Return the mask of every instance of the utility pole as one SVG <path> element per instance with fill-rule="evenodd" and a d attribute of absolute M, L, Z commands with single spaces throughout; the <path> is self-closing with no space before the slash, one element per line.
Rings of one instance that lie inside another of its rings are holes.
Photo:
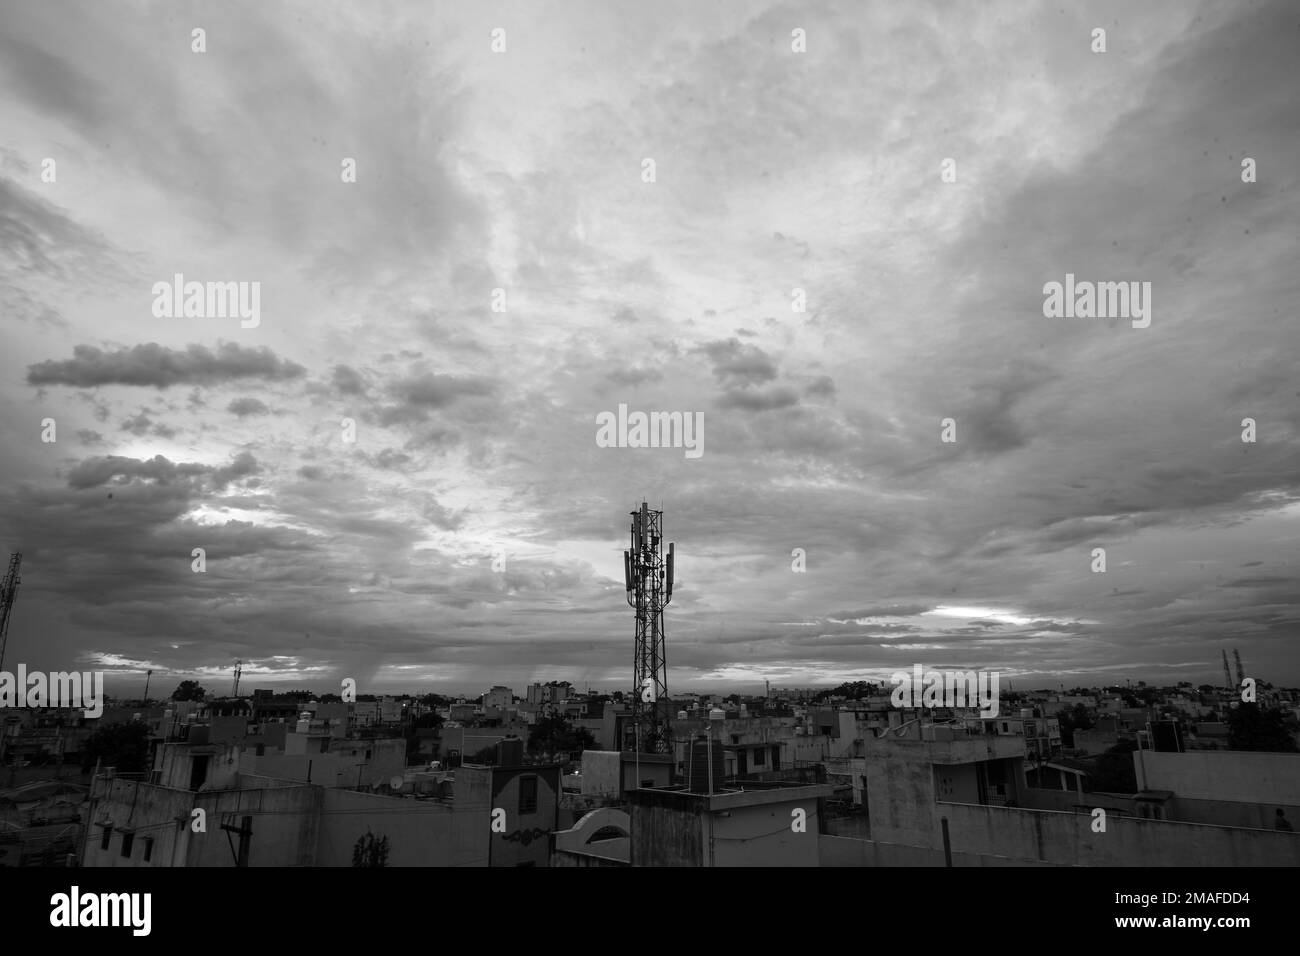
<path fill-rule="evenodd" d="M 147 707 L 149 703 L 148 692 L 152 673 L 150 668 L 147 672 L 146 685 L 144 695 L 144 702 Z"/>

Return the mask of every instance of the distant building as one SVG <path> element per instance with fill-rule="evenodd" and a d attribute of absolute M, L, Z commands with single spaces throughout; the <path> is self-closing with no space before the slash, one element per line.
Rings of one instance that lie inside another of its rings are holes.
<path fill-rule="evenodd" d="M 513 705 L 514 699 L 513 691 L 509 687 L 495 685 L 483 696 L 483 708 L 497 708 L 503 710 Z"/>

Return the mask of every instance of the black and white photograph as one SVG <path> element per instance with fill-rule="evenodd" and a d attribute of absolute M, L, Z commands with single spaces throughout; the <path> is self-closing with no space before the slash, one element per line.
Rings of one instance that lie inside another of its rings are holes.
<path fill-rule="evenodd" d="M 1300 866 L 1300 7 L 1291 0 L 1223 1 L 443 0 L 0 0 L 0 904 L 23 875 L 42 882 L 29 925 L 103 930 L 85 940 L 145 937 L 180 885 L 157 869 L 292 868 L 305 893 L 326 893 L 328 868 L 433 869 L 448 890 L 475 868 L 928 868 L 948 889 L 1028 866 L 1051 905 L 1072 909 L 1064 880 L 1092 879 L 1087 916 L 1113 942 L 1171 927 L 1217 943 L 1271 922 L 1246 897 L 1250 872 Z M 633 892 L 643 884 L 573 875 L 487 878 L 483 892 Z M 884 874 L 851 884 L 890 908 L 911 896 Z M 799 878 L 735 877 L 798 894 Z"/>

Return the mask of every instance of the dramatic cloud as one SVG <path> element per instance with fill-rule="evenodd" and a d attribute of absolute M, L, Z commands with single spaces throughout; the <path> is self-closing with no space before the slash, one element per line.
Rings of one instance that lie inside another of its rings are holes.
<path fill-rule="evenodd" d="M 509 9 L 510 54 L 492 55 L 482 11 L 401 1 L 383 6 L 205 5 L 206 55 L 156 9 L 74 2 L 7 5 L 0 49 L 0 311 L 14 326 L 0 352 L 0 548 L 24 552 L 24 586 L 9 630 L 12 658 L 46 670 L 103 660 L 113 693 L 143 686 L 143 671 L 213 679 L 240 657 L 252 681 L 469 692 L 557 677 L 627 691 L 633 620 L 621 587 L 629 510 L 662 503 L 678 576 L 667 625 L 670 689 L 876 681 L 914 663 L 1000 671 L 1018 687 L 1117 679 L 1214 681 L 1221 647 L 1238 648 L 1253 675 L 1283 684 L 1300 681 L 1294 544 L 1300 519 L 1300 386 L 1295 379 L 1300 130 L 1295 11 L 1283 0 L 1236 6 L 1156 1 L 1102 16 L 1090 5 L 815 2 L 803 11 L 807 52 L 792 51 L 787 6 L 587 4 L 579 12 L 517 4 Z M 1151 283 L 1151 321 L 1045 317 L 1043 286 L 1078 279 Z M 194 281 L 258 282 L 261 319 L 154 316 L 152 286 L 179 273 Z M 619 409 L 702 416 L 704 452 L 596 445 L 597 416 Z M 1090 52 L 1095 26 L 1108 28 L 1109 53 Z"/>
<path fill-rule="evenodd" d="M 233 343 L 222 343 L 214 349 L 192 344 L 182 352 L 153 343 L 110 352 L 86 345 L 75 346 L 73 360 L 39 362 L 28 369 L 27 382 L 32 385 L 69 385 L 79 387 L 90 387 L 115 384 L 164 388 L 179 384 L 211 385 L 247 379 L 282 381 L 301 377 L 306 370 L 301 366 L 279 358 L 267 347 L 249 348 Z"/>

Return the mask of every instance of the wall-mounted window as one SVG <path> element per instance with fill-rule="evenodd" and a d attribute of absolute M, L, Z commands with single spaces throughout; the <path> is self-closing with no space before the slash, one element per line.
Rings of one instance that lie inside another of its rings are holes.
<path fill-rule="evenodd" d="M 108 825 L 103 828 L 101 843 L 101 850 L 108 850 L 110 845 L 113 829 L 112 825 Z"/>
<path fill-rule="evenodd" d="M 124 832 L 122 838 L 120 855 L 125 858 L 130 858 L 133 847 L 134 834 L 130 832 Z"/>
<path fill-rule="evenodd" d="M 519 814 L 531 814 L 537 812 L 538 796 L 538 777 L 534 775 L 520 777 L 519 786 Z"/>
<path fill-rule="evenodd" d="M 766 750 L 763 748 L 756 748 L 753 753 L 753 762 L 755 766 L 762 766 L 766 764 Z"/>
<path fill-rule="evenodd" d="M 151 861 L 152 853 L 154 842 L 154 838 L 145 838 L 143 842 L 144 846 L 143 857 L 143 861 L 147 862 Z"/>

